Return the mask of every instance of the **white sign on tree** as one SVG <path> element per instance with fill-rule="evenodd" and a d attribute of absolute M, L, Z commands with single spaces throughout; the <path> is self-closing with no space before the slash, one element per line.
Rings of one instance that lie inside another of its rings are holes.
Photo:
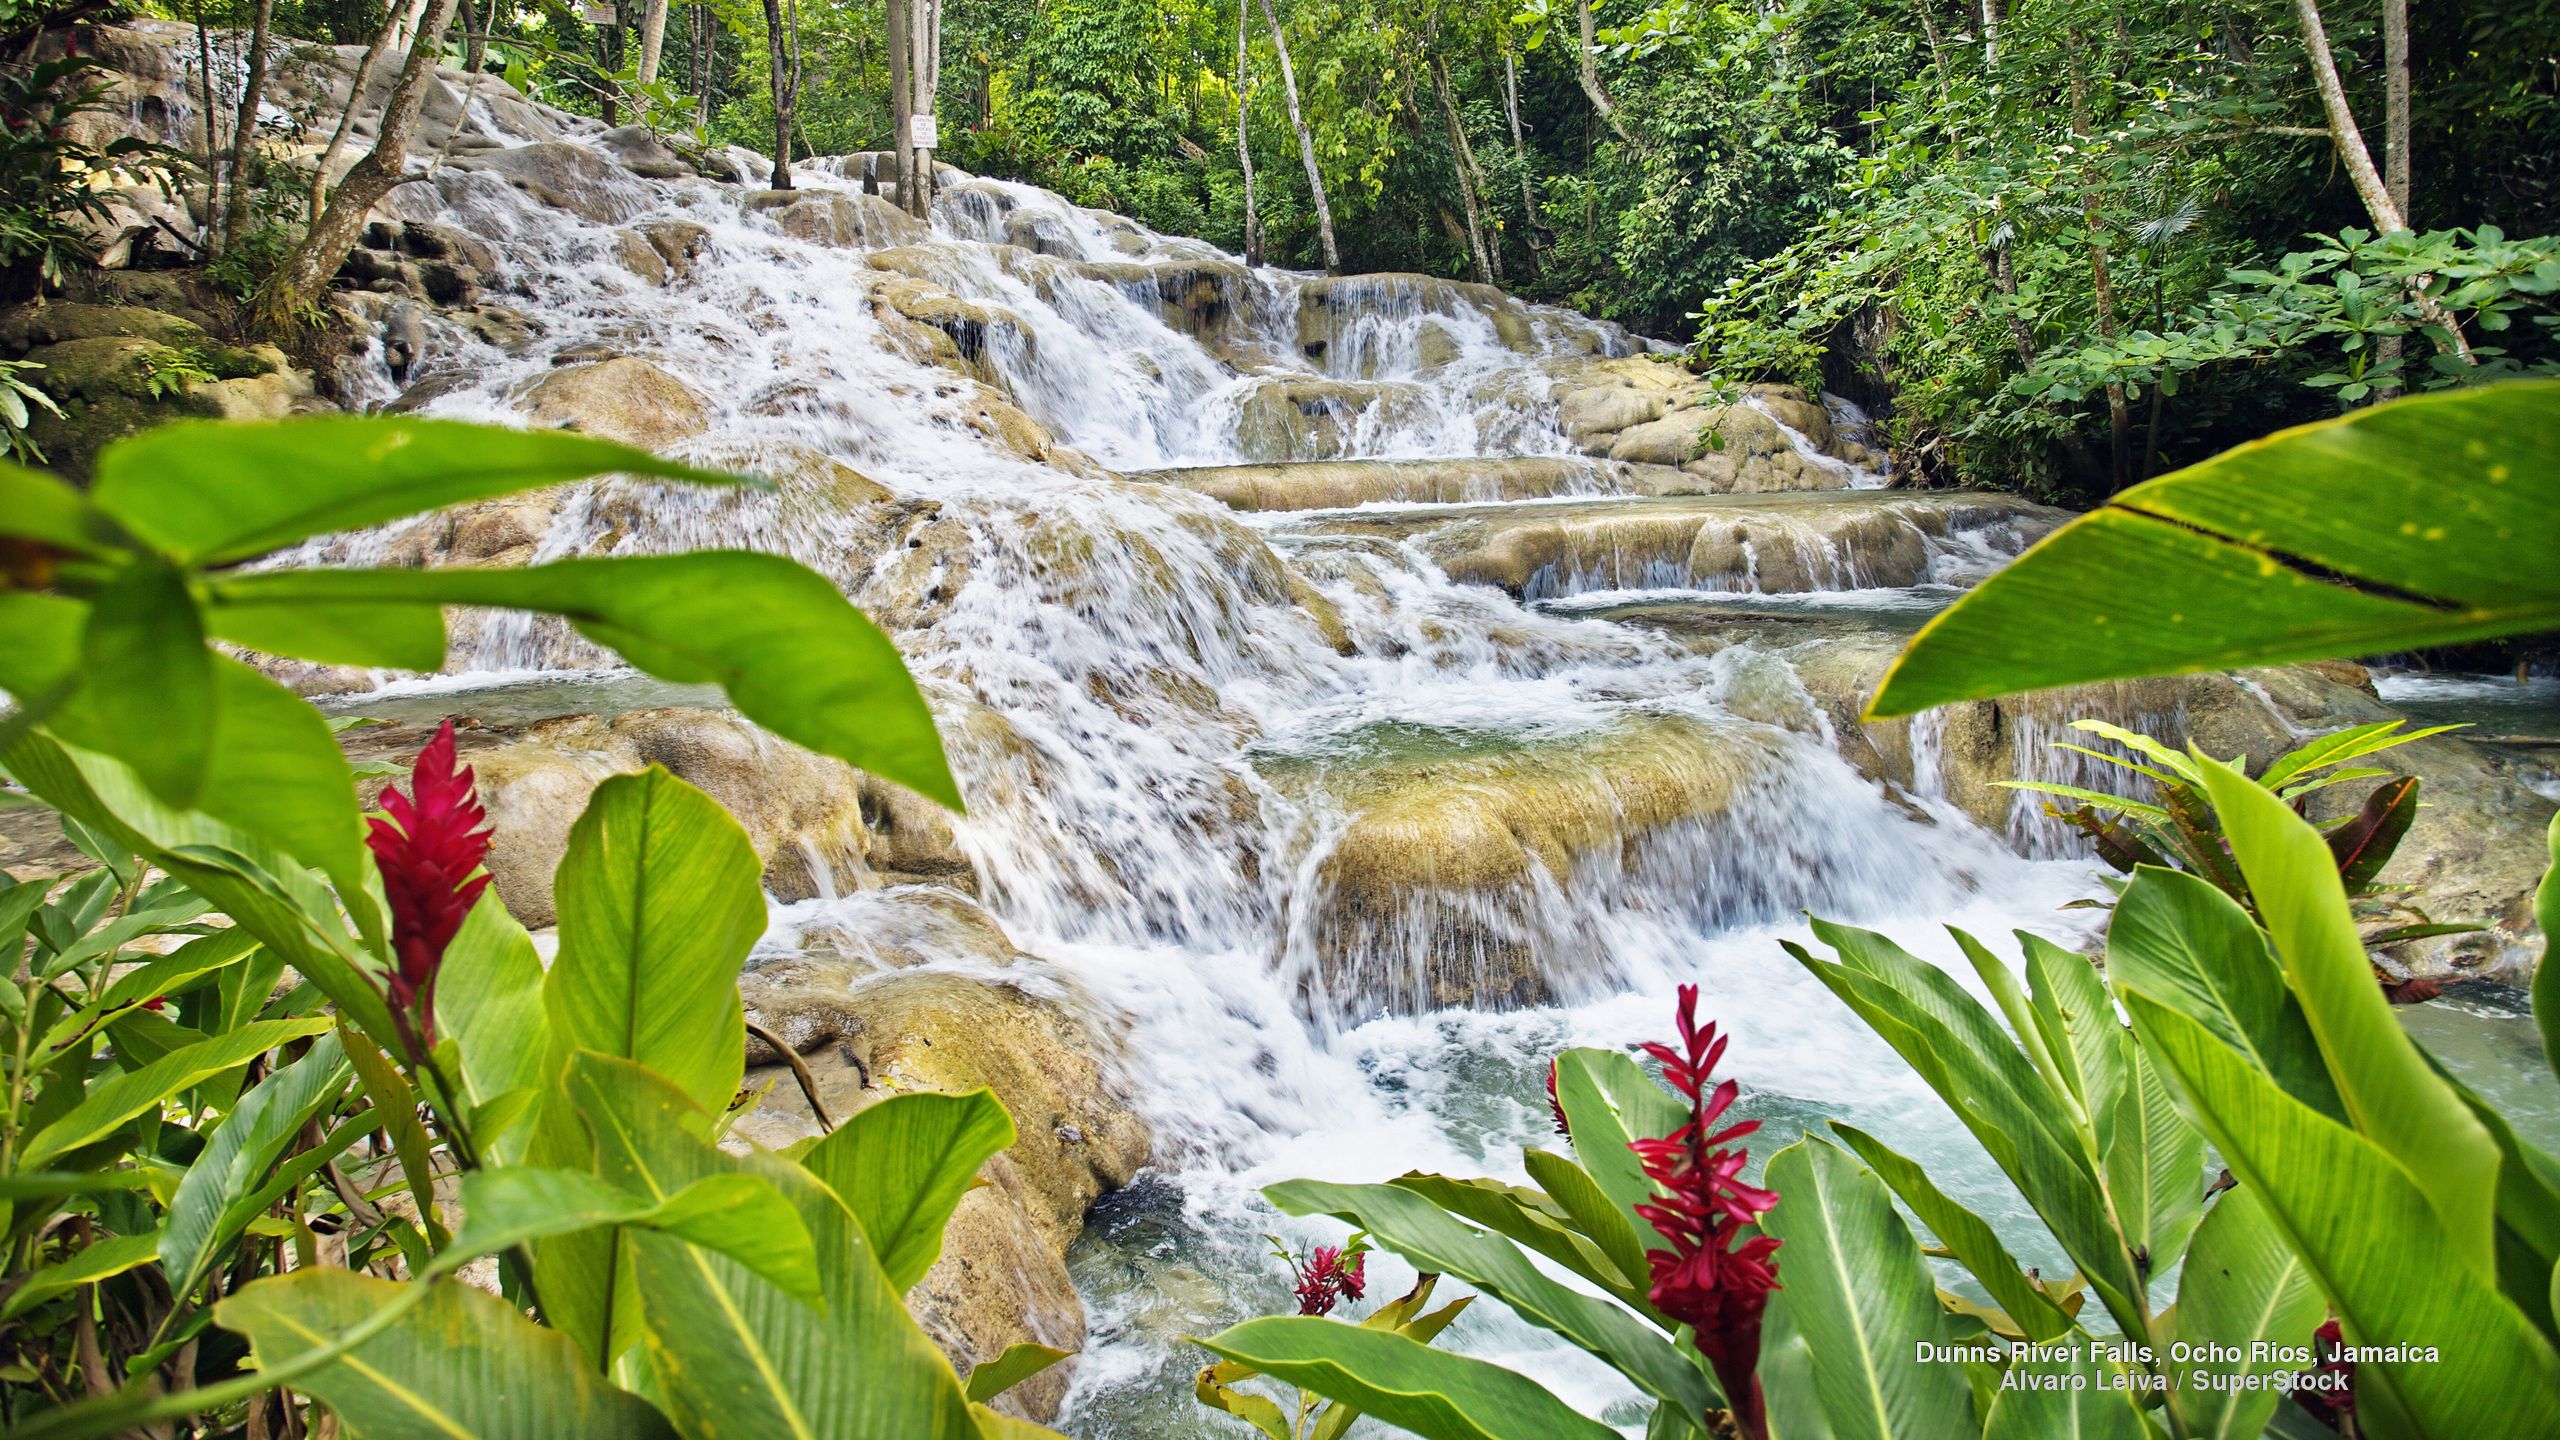
<path fill-rule="evenodd" d="M 938 148 L 938 133 L 936 117 L 930 114 L 918 114 L 910 117 L 908 140 L 909 148 L 926 149 Z"/>

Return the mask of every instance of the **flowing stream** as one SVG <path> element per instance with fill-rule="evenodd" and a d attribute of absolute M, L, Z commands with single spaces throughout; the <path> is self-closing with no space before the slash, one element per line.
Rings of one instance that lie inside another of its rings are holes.
<path fill-rule="evenodd" d="M 1919 558 L 1884 579 L 1825 516 L 1894 514 L 1883 476 L 1802 447 L 1841 487 L 1813 496 L 1653 497 L 1574 453 L 1547 393 L 1556 374 L 1644 348 L 1624 332 L 1562 311 L 1482 304 L 1437 281 L 1341 281 L 1263 270 L 1014 185 L 976 180 L 945 191 L 928 236 L 905 247 L 799 238 L 710 180 L 647 180 L 609 164 L 582 171 L 579 212 L 540 202 L 493 169 L 454 167 L 397 195 L 399 213 L 480 237 L 541 335 L 515 352 L 433 315 L 398 381 L 380 349 L 348 361 L 359 394 L 437 414 L 525 424 L 524 397 L 565 358 L 642 357 L 702 397 L 707 423 L 677 454 L 785 477 L 774 493 L 726 494 L 601 481 L 577 488 L 546 522 L 537 558 L 748 544 L 821 568 L 890 626 L 943 716 L 971 812 L 957 830 L 983 899 L 1057 992 L 1082 996 L 1123 1033 L 1130 1085 L 1157 1135 L 1157 1167 L 1101 1207 L 1071 1261 L 1092 1328 L 1061 1428 L 1125 1440 L 1227 1432 L 1189 1397 L 1195 1337 L 1290 1303 L 1267 1233 L 1301 1247 L 1341 1229 L 1274 1215 L 1256 1188 L 1293 1175 L 1375 1181 L 1412 1168 L 1520 1178 L 1520 1148 L 1553 1142 L 1540 1080 L 1553 1050 L 1667 1035 L 1676 984 L 1701 983 L 1766 1154 L 1828 1117 L 1850 1117 L 1915 1155 L 2010 1234 L 2028 1263 L 2064 1263 L 1987 1160 L 1899 1062 L 1778 948 L 1809 912 L 1879 929 L 1963 973 L 1941 925 L 2088 939 L 2095 878 L 2080 858 L 2028 858 L 1935 792 L 1924 724 L 1908 786 L 1862 775 L 1800 673 L 1808 636 L 1899 636 L 2023 541 L 1999 516 L 1894 535 Z M 486 619 L 460 626 L 452 675 L 391 681 L 357 708 L 427 717 L 463 707 L 497 720 L 703 699 L 607 671 L 592 648 L 549 626 Z M 1727 504 L 1796 537 L 1713 576 L 1647 555 L 1581 556 L 1513 590 L 1452 579 L 1443 540 L 1465 526 Z M 1492 467 L 1469 501 L 1237 512 L 1180 484 L 1192 468 L 1271 460 L 1385 462 L 1553 458 L 1546 493 L 1505 497 Z M 1447 1343 L 1528 1368 L 1575 1405 L 1640 1429 L 1636 1398 L 1608 1372 L 1491 1306 L 1476 1306 Z M 885 248 L 900 274 L 973 306 L 975 380 L 924 360 L 873 304 Z M 1450 824 L 1519 826 L 1546 813 L 1562 836 L 1509 877 L 1432 879 Z M 697 224 L 701 253 L 665 288 L 617 260 L 615 225 Z M 776 905 L 777 934 L 864 921 L 861 875 L 835 873 L 827 897 Z M 893 499 L 848 506 L 798 476 L 813 453 L 859 470 Z M 821 163 L 801 172 L 809 193 L 858 201 L 858 169 Z M 402 528 L 334 543 L 333 555 L 384 555 L 416 536 Z M 1009 432 L 1003 398 L 1093 465 Z M 1201 276 L 1215 315 L 1175 315 L 1164 294 Z M 1376 843 L 1381 816 L 1402 816 L 1404 847 Z M 1374 1283 L 1391 1294 L 1408 1272 L 1379 1256 Z M 484 138 L 541 140 L 479 114 Z"/>

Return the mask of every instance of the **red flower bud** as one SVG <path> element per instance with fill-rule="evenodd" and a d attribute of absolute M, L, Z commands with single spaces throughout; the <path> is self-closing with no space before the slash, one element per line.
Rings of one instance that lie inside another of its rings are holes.
<path fill-rule="evenodd" d="M 379 865 L 392 914 L 394 966 L 385 979 L 386 995 L 411 1061 L 421 1061 L 436 1042 L 433 993 L 444 954 L 491 877 L 478 871 L 491 846 L 485 813 L 473 791 L 473 772 L 457 763 L 453 725 L 443 724 L 415 762 L 409 794 L 387 787 L 380 798 L 385 817 L 371 820 L 367 842 Z"/>

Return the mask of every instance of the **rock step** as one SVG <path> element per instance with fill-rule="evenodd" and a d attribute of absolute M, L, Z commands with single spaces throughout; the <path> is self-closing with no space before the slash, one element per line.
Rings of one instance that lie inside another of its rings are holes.
<path fill-rule="evenodd" d="M 1309 518 L 1301 534 L 1385 537 L 1416 542 L 1455 580 L 1491 585 L 1530 600 L 1602 590 L 1697 589 L 1771 593 L 1905 587 L 1936 581 L 1963 583 L 1984 560 L 2011 556 L 2067 519 L 2065 512 L 2004 495 L 1852 491 L 1771 494 L 1633 496 L 1534 504 L 1454 506 Z"/>
<path fill-rule="evenodd" d="M 1706 493 L 1698 479 L 1668 467 L 1629 464 L 1578 456 L 1532 456 L 1526 457 L 1381 460 L 1330 460 L 1190 467 L 1130 472 L 1125 478 L 1138 482 L 1170 485 L 1203 493 L 1237 510 L 1268 512 L 1335 510 L 1382 503 L 1437 505 L 1477 504 L 1583 495 L 1677 495 Z"/>

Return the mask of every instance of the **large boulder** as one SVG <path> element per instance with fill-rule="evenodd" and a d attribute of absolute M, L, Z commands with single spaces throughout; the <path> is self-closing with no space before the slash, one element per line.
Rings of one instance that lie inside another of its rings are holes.
<path fill-rule="evenodd" d="M 878 195 L 824 191 L 766 191 L 749 192 L 741 201 L 747 211 L 769 213 L 783 233 L 809 242 L 841 248 L 870 249 L 913 245 L 927 237 L 924 224 Z"/>
<path fill-rule="evenodd" d="M 793 959 L 749 972 L 744 982 L 750 1018 L 805 1050 L 803 1060 L 831 1122 L 839 1124 L 893 1094 L 991 1090 L 1013 1118 L 1017 1140 L 981 1168 L 981 1184 L 962 1199 L 944 1233 L 941 1258 L 907 1297 L 909 1309 L 964 1374 L 1021 1342 L 1077 1351 L 1084 1343 L 1086 1319 L 1064 1260 L 1095 1200 L 1128 1182 L 1150 1159 L 1150 1131 L 1120 1095 L 1116 1044 L 1077 1001 L 1050 999 L 1062 982 L 1040 962 L 1019 956 L 983 911 L 971 925 L 954 913 L 957 896 L 909 890 L 883 896 L 882 912 L 918 908 L 947 949 L 932 958 L 969 964 L 971 976 L 926 969 L 873 970 L 877 960 Z M 738 1138 L 776 1148 L 805 1139 L 819 1130 L 808 1096 L 767 1047 L 747 1077 L 750 1090 L 770 1086 L 761 1105 L 735 1127 Z M 1072 1370 L 1064 1365 L 1006 1394 L 997 1408 L 1043 1422 L 1055 1417 Z M 976 977 L 990 967 L 1025 971 L 1022 984 Z M 863 929 L 881 924 L 883 916 L 865 912 Z"/>
<path fill-rule="evenodd" d="M 1197 467 L 1127 473 L 1134 482 L 1172 485 L 1207 495 L 1241 511 L 1287 511 L 1346 508 L 1382 502 L 1437 504 L 1483 503 L 1584 494 L 1695 493 L 1695 484 L 1677 470 L 1622 465 L 1580 457 L 1532 456 L 1484 459 L 1346 460 Z"/>
<path fill-rule="evenodd" d="M 1250 461 L 1269 462 L 1333 459 L 1354 452 L 1365 430 L 1402 427 L 1426 414 L 1429 400 L 1422 388 L 1409 382 L 1371 382 L 1274 378 L 1254 384 L 1238 405 L 1236 427 L 1237 447 Z"/>
<path fill-rule="evenodd" d="M 540 203 L 607 227 L 628 222 L 651 206 L 650 194 L 608 152 L 572 141 L 558 140 L 505 148 L 453 161 L 452 168 L 463 173 L 483 173 L 497 177 Z"/>
<path fill-rule="evenodd" d="M 61 413 L 31 406 L 27 434 L 53 468 L 83 476 L 99 451 L 119 438 L 182 418 L 273 419 L 319 407 L 314 380 L 273 346 L 238 347 L 222 343 L 186 317 L 140 305 L 51 301 L 25 304 L 0 312 L 0 354 L 40 368 L 22 374 L 54 400 Z"/>
<path fill-rule="evenodd" d="M 706 430 L 709 418 L 706 402 L 689 387 L 650 362 L 631 356 L 616 357 L 557 369 L 542 377 L 526 392 L 522 403 L 540 425 L 573 427 L 583 433 L 652 450 L 662 450 Z"/>

